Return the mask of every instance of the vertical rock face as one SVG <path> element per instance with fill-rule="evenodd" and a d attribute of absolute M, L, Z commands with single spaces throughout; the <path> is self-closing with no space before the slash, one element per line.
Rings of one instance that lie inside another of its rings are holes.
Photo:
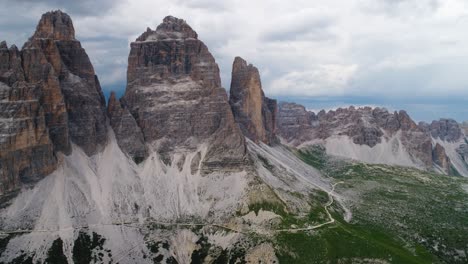
<path fill-rule="evenodd" d="M 48 121 L 52 132 L 59 135 L 51 135 L 59 150 L 68 150 L 65 141 L 67 126 L 70 139 L 79 146 L 89 155 L 95 154 L 99 148 L 105 143 L 107 138 L 105 100 L 100 85 L 88 56 L 79 41 L 75 40 L 75 33 L 71 19 L 68 15 L 60 11 L 53 11 L 43 15 L 32 38 L 24 45 L 23 54 L 26 76 L 30 82 L 43 81 L 45 94 L 44 98 L 45 110 L 49 116 Z M 67 107 L 63 109 L 62 99 Z M 66 111 L 68 118 L 63 116 Z M 63 100 L 60 96 L 60 91 L 63 95 Z"/>
<path fill-rule="evenodd" d="M 31 183 L 36 181 L 53 171 L 56 167 L 57 161 L 53 152 L 53 145 L 49 137 L 44 110 L 39 99 L 41 94 L 40 87 L 26 82 L 23 69 L 21 65 L 21 58 L 20 53 L 14 45 L 9 50 L 5 42 L 0 43 L 0 194 L 5 194 L 18 188 L 21 183 Z"/>
<path fill-rule="evenodd" d="M 243 159 L 245 152 L 245 143 L 242 135 L 234 121 L 225 90 L 221 86 L 218 67 L 213 57 L 203 42 L 199 40 L 196 32 L 183 20 L 168 15 L 155 30 L 148 29 L 132 43 L 128 62 L 127 87 L 123 100 L 142 131 L 146 142 L 152 144 L 160 152 L 166 152 L 179 147 L 191 147 L 204 142 L 210 142 L 210 148 L 207 156 L 203 162 L 214 165 Z"/>
<path fill-rule="evenodd" d="M 289 142 L 294 140 L 303 138 L 304 141 L 310 140 L 308 132 L 313 126 L 318 124 L 318 119 L 315 113 L 307 111 L 305 107 L 301 105 L 294 103 L 280 102 L 278 106 L 278 115 L 277 119 L 278 125 L 278 134 L 282 136 L 285 140 Z"/>
<path fill-rule="evenodd" d="M 444 172 L 448 174 L 450 171 L 450 159 L 448 158 L 444 148 L 438 143 L 437 143 L 434 148 L 432 154 L 433 159 L 434 163 L 440 167 Z"/>
<path fill-rule="evenodd" d="M 43 14 L 34 34 L 24 45 L 20 52 L 15 46 L 8 48 L 5 42 L 0 43 L 0 182 L 0 193 L 5 193 L 20 187 L 21 183 L 30 183 L 38 180 L 55 170 L 57 164 L 56 153 L 62 152 L 68 155 L 71 151 L 71 141 L 83 148 L 88 155 L 96 153 L 101 144 L 105 144 L 107 137 L 107 121 L 104 97 L 87 54 L 75 38 L 73 25 L 69 16 L 60 10 Z"/>
<path fill-rule="evenodd" d="M 110 124 L 114 132 L 119 146 L 124 152 L 128 154 L 137 162 L 144 160 L 148 155 L 144 140 L 143 134 L 140 128 L 133 117 L 130 113 L 127 108 L 123 107 L 120 101 L 116 97 L 113 91 L 109 99 L 108 108 L 108 113 L 110 120 Z"/>
<path fill-rule="evenodd" d="M 273 143 L 275 139 L 277 105 L 276 101 L 265 97 L 262 88 L 259 72 L 257 68 L 252 65 L 248 65 L 246 61 L 239 57 L 236 57 L 233 64 L 229 103 L 230 103 L 235 119 L 244 134 L 249 138 L 255 142 L 261 141 L 267 144 Z"/>

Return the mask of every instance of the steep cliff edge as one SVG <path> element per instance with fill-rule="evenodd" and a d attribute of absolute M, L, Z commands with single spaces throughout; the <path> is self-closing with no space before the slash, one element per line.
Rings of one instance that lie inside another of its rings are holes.
<path fill-rule="evenodd" d="M 27 79 L 34 83 L 42 80 L 46 84 L 43 89 L 46 93 L 44 100 L 45 110 L 50 117 L 51 131 L 59 135 L 51 135 L 59 150 L 68 150 L 69 146 L 64 144 L 67 131 L 71 140 L 85 151 L 89 155 L 96 154 L 105 144 L 107 137 L 106 104 L 99 82 L 88 56 L 79 41 L 75 39 L 75 32 L 71 18 L 66 14 L 60 11 L 53 11 L 43 15 L 34 34 L 24 46 L 22 51 L 23 55 L 23 62 Z M 44 69 L 48 69 L 52 76 L 43 75 Z M 65 111 L 68 118 L 66 123 L 63 116 Z M 63 109 L 61 100 L 65 101 L 65 109 Z M 51 82 L 45 81 L 49 78 L 55 79 Z M 55 124 L 59 124 L 59 128 L 54 128 Z M 55 110 L 58 105 L 61 111 Z M 62 95 L 60 99 L 60 90 Z"/>
<path fill-rule="evenodd" d="M 0 193 L 5 193 L 19 188 L 22 183 L 30 183 L 39 180 L 56 169 L 58 153 L 71 154 L 71 141 L 82 148 L 89 155 L 94 155 L 107 142 L 107 121 L 104 98 L 99 83 L 89 59 L 80 42 L 75 39 L 75 33 L 70 16 L 60 11 L 44 13 L 38 24 L 35 33 L 24 45 L 20 52 L 14 45 L 9 49 L 4 41 L 0 45 L 0 59 L 1 119 L 0 125 L 1 129 L 0 176 Z"/>
<path fill-rule="evenodd" d="M 198 39 L 198 35 L 184 20 L 169 16 L 154 30 L 148 29 L 131 44 L 131 49 L 128 61 L 127 86 L 123 100 L 142 131 L 146 142 L 163 155 L 177 148 L 193 149 L 203 143 L 208 143 L 209 147 L 207 155 L 202 162 L 209 167 L 235 165 L 244 160 L 246 151 L 244 138 L 235 122 L 228 101 L 226 92 L 221 86 L 218 66 L 205 44 Z"/>
<path fill-rule="evenodd" d="M 230 104 L 236 121 L 239 125 L 244 135 L 257 143 L 261 141 L 267 144 L 272 144 L 276 139 L 275 133 L 276 127 L 276 122 L 277 104 L 275 100 L 265 97 L 261 83 L 260 75 L 258 69 L 252 65 L 247 63 L 243 58 L 236 57 L 233 63 L 229 102 Z"/>

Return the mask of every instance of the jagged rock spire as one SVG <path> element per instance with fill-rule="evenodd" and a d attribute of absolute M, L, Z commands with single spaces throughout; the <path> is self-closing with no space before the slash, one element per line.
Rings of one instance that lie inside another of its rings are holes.
<path fill-rule="evenodd" d="M 263 92 L 259 73 L 258 69 L 251 64 L 247 64 L 245 60 L 240 57 L 236 57 L 233 63 L 232 75 L 230 93 L 230 103 L 234 116 L 242 131 L 247 137 L 256 142 L 262 141 L 267 144 L 273 143 L 275 139 L 276 117 L 276 101 L 265 97 Z"/>
<path fill-rule="evenodd" d="M 221 86 L 218 64 L 204 43 L 197 39 L 197 34 L 184 20 L 169 16 L 154 30 L 149 29 L 132 43 L 128 61 L 127 86 L 123 99 L 130 112 L 135 118 L 144 135 L 146 142 L 155 145 L 160 153 L 169 152 L 173 149 L 179 147 L 192 148 L 203 142 L 209 142 L 209 152 L 202 163 L 216 166 L 229 163 L 235 163 L 244 158 L 245 152 L 245 145 L 244 138 L 235 122 L 228 101 L 226 92 Z"/>
<path fill-rule="evenodd" d="M 33 38 L 49 38 L 57 40 L 75 40 L 75 32 L 72 21 L 69 15 L 59 10 L 44 13 L 37 26 L 35 34 L 34 33 Z"/>

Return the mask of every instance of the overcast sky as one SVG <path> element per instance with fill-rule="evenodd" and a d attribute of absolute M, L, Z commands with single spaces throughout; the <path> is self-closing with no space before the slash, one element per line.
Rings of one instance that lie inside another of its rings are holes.
<path fill-rule="evenodd" d="M 220 66 L 223 86 L 229 90 L 232 60 L 239 55 L 259 68 L 265 92 L 268 96 L 279 99 L 301 102 L 311 109 L 330 108 L 349 105 L 382 105 L 392 109 L 407 109 L 416 120 L 429 120 L 441 117 L 451 117 L 460 120 L 468 120 L 468 10 L 468 1 L 462 0 L 290 0 L 224 0 L 82 0 L 78 1 L 44 0 L 0 0 L 0 38 L 20 47 L 33 32 L 42 13 L 55 9 L 61 9 L 70 14 L 73 20 L 77 36 L 88 53 L 106 92 L 112 89 L 121 93 L 125 88 L 127 59 L 129 51 L 129 44 L 148 27 L 155 28 L 166 15 L 172 15 L 186 20 L 208 46 Z"/>

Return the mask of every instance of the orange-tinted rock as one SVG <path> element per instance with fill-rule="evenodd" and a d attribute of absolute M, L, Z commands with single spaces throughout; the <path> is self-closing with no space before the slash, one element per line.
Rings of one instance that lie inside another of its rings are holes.
<path fill-rule="evenodd" d="M 106 111 L 105 100 L 100 85 L 88 56 L 79 41 L 75 40 L 75 33 L 71 19 L 68 15 L 60 11 L 53 11 L 43 15 L 32 38 L 23 47 L 23 63 L 28 82 L 42 82 L 43 97 L 41 98 L 46 114 L 46 121 L 51 130 L 51 137 L 58 151 L 70 152 L 66 143 L 70 140 L 79 146 L 89 155 L 95 154 L 107 141 Z"/>
<path fill-rule="evenodd" d="M 8 49 L 5 44 L 0 47 L 0 97 L 0 194 L 5 194 L 19 188 L 23 184 L 28 184 L 36 181 L 55 170 L 57 162 L 53 149 L 45 119 L 45 114 L 39 100 L 41 91 L 39 86 L 25 82 L 24 72 L 21 66 L 19 52 L 15 47 Z"/>
<path fill-rule="evenodd" d="M 275 131 L 276 127 L 275 123 L 276 117 L 276 100 L 270 99 L 264 96 L 258 69 L 252 65 L 248 65 L 246 61 L 239 57 L 236 57 L 233 64 L 229 103 L 230 103 L 235 119 L 245 136 L 257 143 L 261 141 L 267 144 L 272 144 L 275 140 Z"/>
<path fill-rule="evenodd" d="M 0 43 L 0 194 L 4 194 L 19 188 L 24 184 L 35 182 L 54 171 L 57 165 L 57 152 L 69 154 L 71 150 L 71 141 L 83 148 L 88 155 L 94 154 L 107 141 L 107 120 L 104 97 L 93 68 L 86 53 L 74 36 L 74 30 L 70 17 L 60 11 L 53 11 L 43 15 L 34 34 L 25 44 L 21 52 L 13 45 L 9 50 L 5 42 Z"/>

